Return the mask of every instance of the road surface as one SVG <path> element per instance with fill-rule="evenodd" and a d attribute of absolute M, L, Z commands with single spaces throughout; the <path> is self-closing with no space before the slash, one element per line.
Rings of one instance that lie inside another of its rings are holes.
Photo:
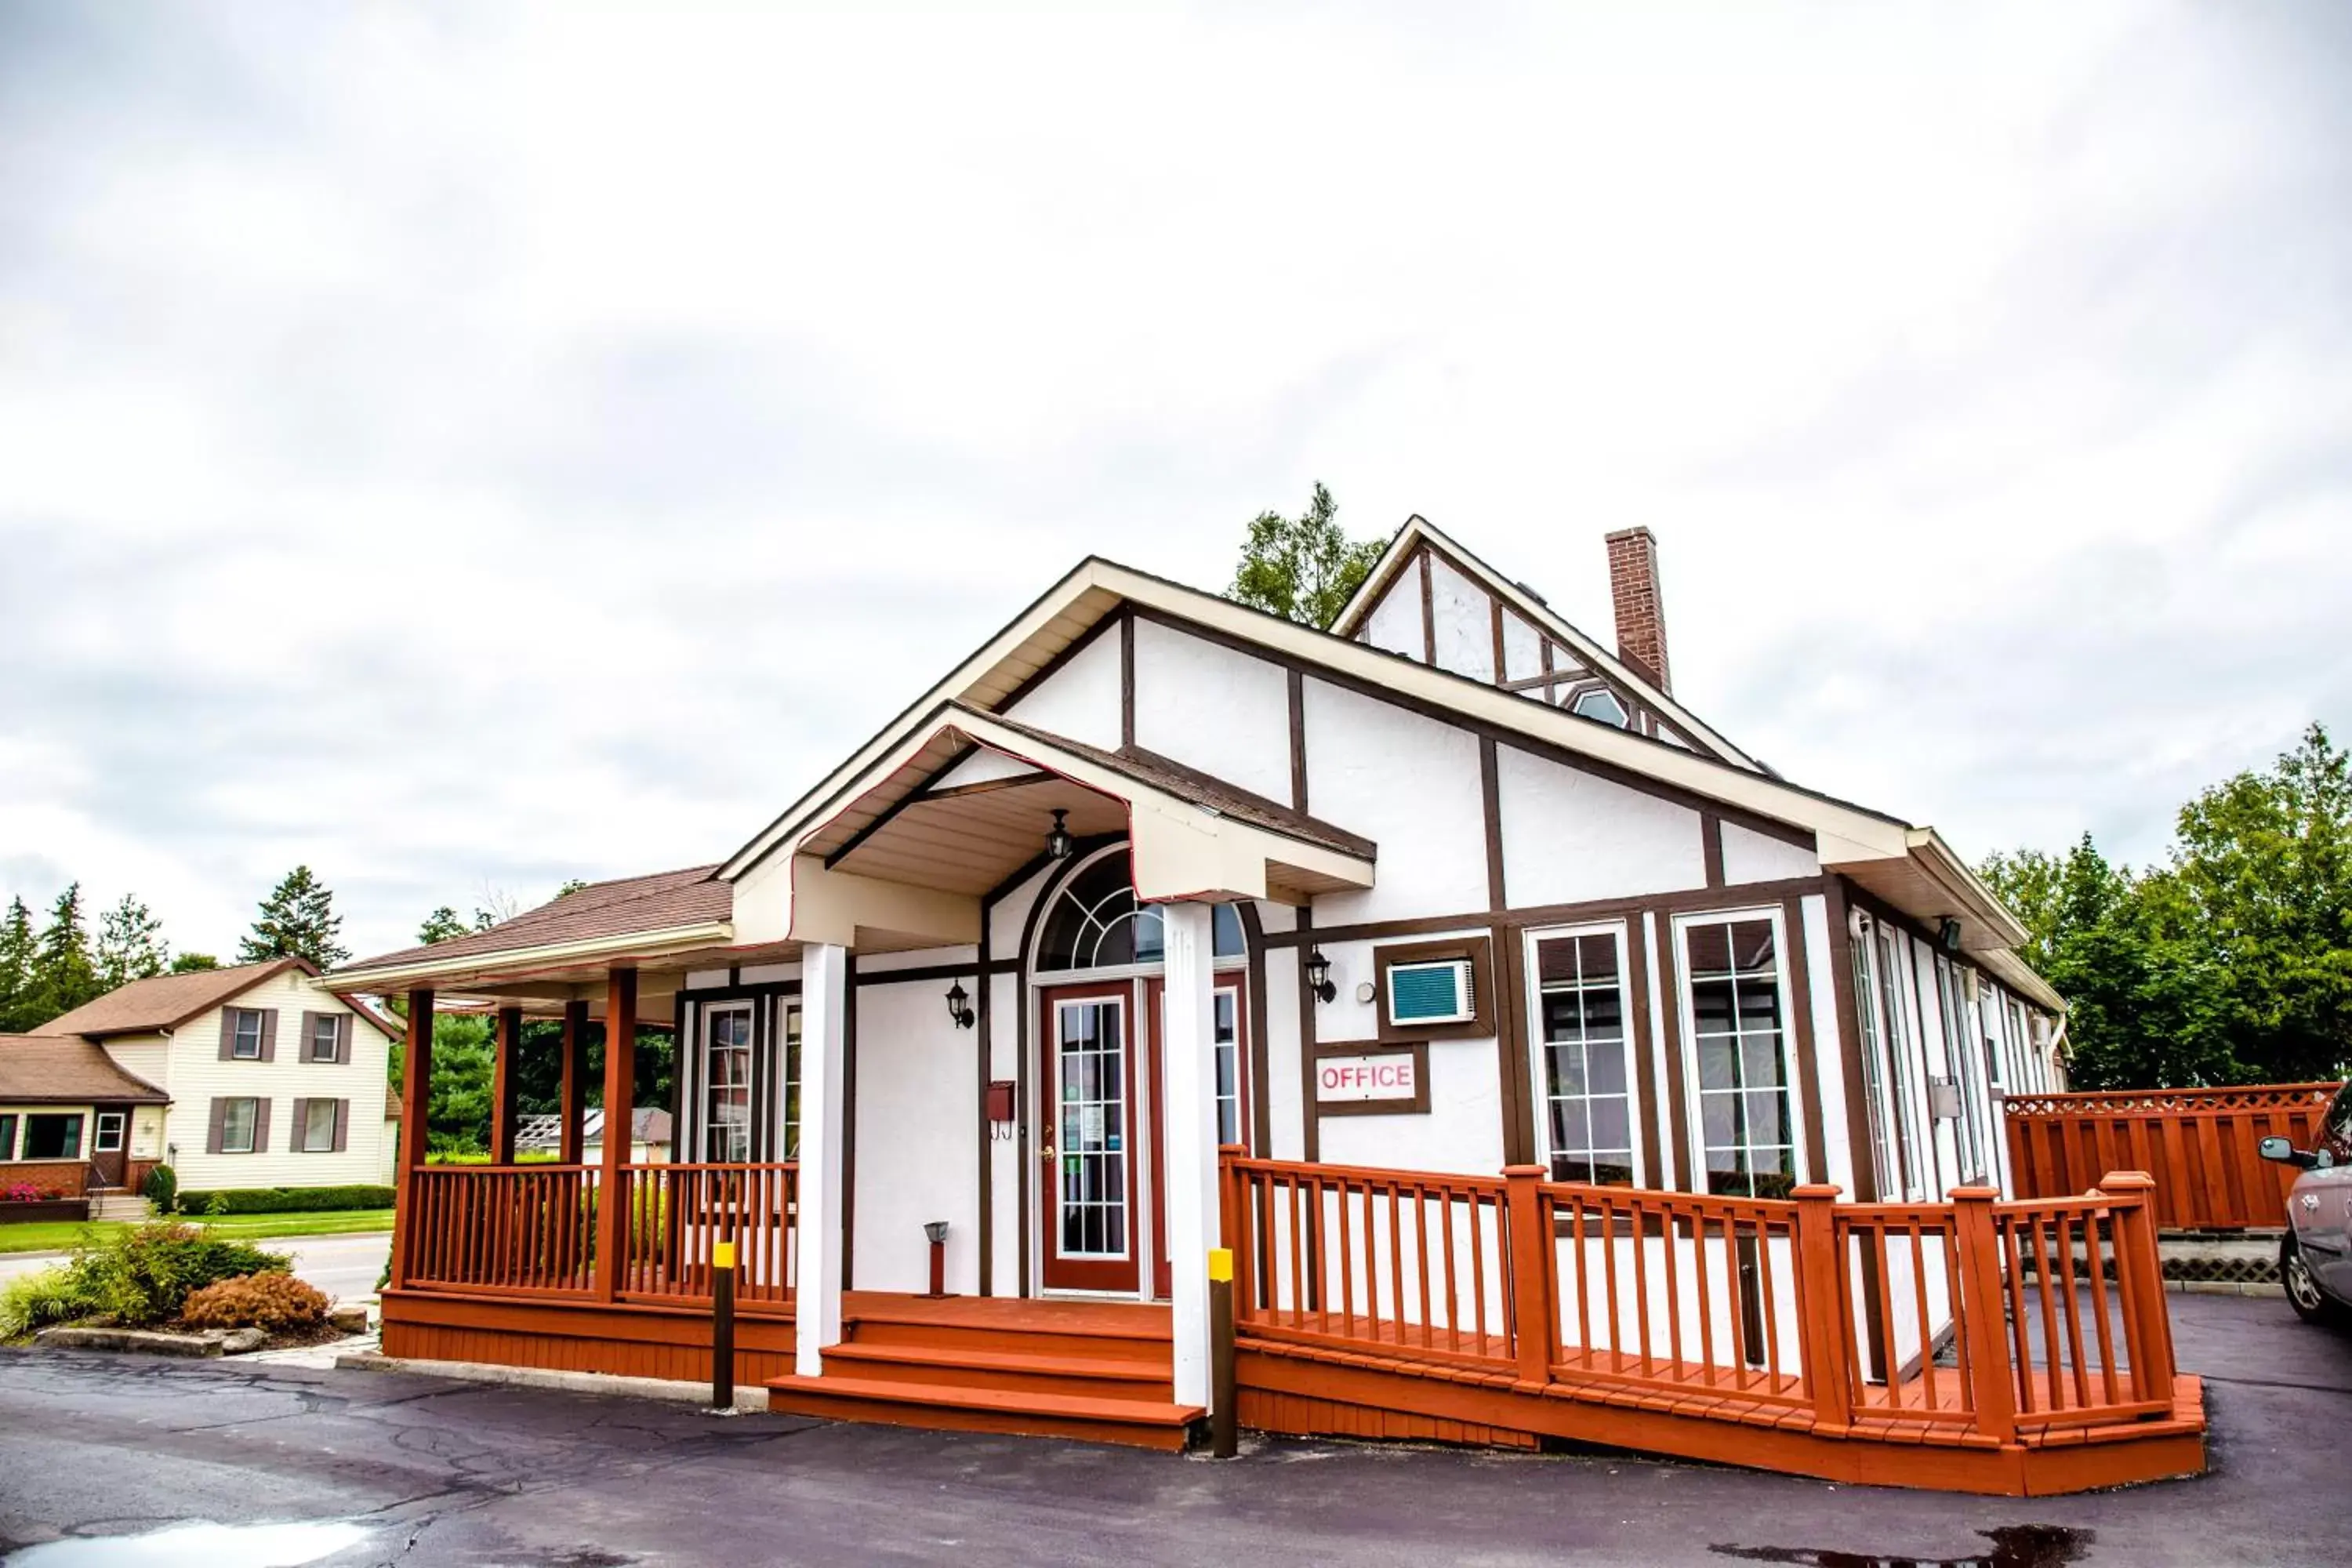
<path fill-rule="evenodd" d="M 1033 1563 L 1656 1564 L 2021 1568 L 2341 1564 L 2352 1561 L 2340 1435 L 2352 1416 L 2352 1339 L 2298 1325 L 2278 1300 L 2172 1296 L 2181 1362 L 2209 1377 L 2213 1471 L 2204 1478 L 2080 1497 L 2016 1500 L 1885 1490 L 1603 1454 L 1526 1456 L 1295 1441 L 1255 1442 L 1232 1463 L 1036 1439 L 827 1424 L 767 1414 L 718 1420 L 686 1405 L 373 1373 L 40 1351 L 0 1352 L 0 1551 L 70 1537 L 102 1538 L 23 1559 L 23 1568 L 70 1568 L 76 1562 L 262 1562 L 261 1539 L 236 1527 L 279 1526 L 266 1561 L 609 1568 L 628 1564 Z M 298 1557 L 277 1549 L 287 1526 L 307 1526 L 317 1552 Z M 117 1538 L 145 1535 L 145 1556 Z"/>
<path fill-rule="evenodd" d="M 279 1238 L 247 1238 L 269 1250 L 293 1255 L 296 1274 L 337 1300 L 372 1300 L 390 1249 L 389 1231 Z M 0 1282 L 21 1274 L 55 1267 L 65 1255 L 0 1254 Z"/>

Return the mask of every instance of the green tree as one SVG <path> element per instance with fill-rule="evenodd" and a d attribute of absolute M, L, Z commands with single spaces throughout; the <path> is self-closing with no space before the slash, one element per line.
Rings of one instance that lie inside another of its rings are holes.
<path fill-rule="evenodd" d="M 257 963 L 288 956 L 300 957 L 323 969 L 332 968 L 351 954 L 337 940 L 341 918 L 332 910 L 332 892 L 316 879 L 307 865 L 297 865 L 262 901 L 253 931 L 240 942 L 239 963 Z"/>
<path fill-rule="evenodd" d="M 179 954 L 173 957 L 169 966 L 169 972 L 175 974 L 214 970 L 220 966 L 218 959 L 213 954 L 191 952 Z"/>
<path fill-rule="evenodd" d="M 163 973 L 170 957 L 161 935 L 161 923 L 143 902 L 128 893 L 101 917 L 94 960 L 100 984 L 107 992 L 135 980 L 149 978 Z"/>
<path fill-rule="evenodd" d="M 36 939 L 32 979 L 33 1007 L 41 1024 L 61 1016 L 102 994 L 82 910 L 79 882 L 69 885 L 53 904 L 49 921 Z"/>
<path fill-rule="evenodd" d="M 20 895 L 12 899 L 5 918 L 0 920 L 0 1033 L 22 1033 L 46 1019 L 31 1016 L 37 1003 L 32 992 L 36 970 L 36 949 L 30 912 Z"/>
<path fill-rule="evenodd" d="M 434 945 L 471 932 L 476 928 L 469 926 L 459 918 L 452 906 L 443 905 L 436 908 L 426 918 L 418 931 L 418 941 L 425 945 Z"/>
<path fill-rule="evenodd" d="M 1327 487 L 1317 482 L 1307 509 L 1294 520 L 1272 511 L 1263 512 L 1250 523 L 1241 560 L 1227 597 L 1317 629 L 1327 629 L 1336 621 L 1385 548 L 1381 541 L 1349 542 L 1336 521 L 1336 505 Z"/>

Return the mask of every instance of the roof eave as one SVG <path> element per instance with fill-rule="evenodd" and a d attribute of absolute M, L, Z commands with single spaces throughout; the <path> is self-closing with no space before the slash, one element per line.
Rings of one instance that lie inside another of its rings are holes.
<path fill-rule="evenodd" d="M 596 938 L 491 952 L 475 952 L 446 958 L 373 968 L 336 970 L 320 978 L 321 984 L 330 990 L 374 993 L 424 986 L 427 982 L 456 976 L 475 977 L 509 970 L 542 968 L 617 956 L 657 957 L 729 944 L 734 932 L 732 921 L 716 921 Z"/>

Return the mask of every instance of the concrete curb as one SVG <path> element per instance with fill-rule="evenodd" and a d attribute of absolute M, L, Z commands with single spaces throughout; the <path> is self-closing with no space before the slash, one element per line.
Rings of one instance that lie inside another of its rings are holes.
<path fill-rule="evenodd" d="M 2167 1290 L 2173 1293 L 2223 1295 L 2284 1299 L 2284 1287 L 2275 1281 L 2194 1279 L 2168 1279 L 2165 1282 Z"/>
<path fill-rule="evenodd" d="M 58 1327 L 40 1331 L 35 1337 L 37 1344 L 51 1348 L 137 1352 L 195 1358 L 212 1358 L 257 1351 L 268 1338 L 260 1330 L 205 1331 L 191 1334 L 116 1328 Z"/>
<path fill-rule="evenodd" d="M 482 1384 L 541 1388 L 598 1395 L 650 1398 L 707 1406 L 710 1392 L 709 1384 L 618 1375 L 384 1356 L 379 1353 L 361 1352 L 340 1355 L 333 1364 L 340 1369 L 420 1374 Z M 768 1393 L 763 1387 L 738 1385 L 735 1396 L 738 1411 L 765 1411 L 768 1407 Z"/>

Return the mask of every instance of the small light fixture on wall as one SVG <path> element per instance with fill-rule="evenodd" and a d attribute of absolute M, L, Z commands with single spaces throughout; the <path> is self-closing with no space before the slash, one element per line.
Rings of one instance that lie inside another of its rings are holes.
<path fill-rule="evenodd" d="M 1066 809 L 1055 809 L 1052 813 L 1055 824 L 1046 837 L 1046 847 L 1049 857 L 1057 861 L 1068 858 L 1074 850 L 1074 841 L 1066 826 Z"/>
<path fill-rule="evenodd" d="M 950 1016 L 955 1027 L 969 1028 L 974 1026 L 976 1015 L 971 1004 L 970 996 L 957 978 L 945 998 Z"/>
<path fill-rule="evenodd" d="M 1963 931 L 1960 921 L 1954 917 L 1946 916 L 1940 922 L 1938 931 L 1939 945 L 1947 954 L 1958 954 L 1961 950 Z"/>
<path fill-rule="evenodd" d="M 1337 986 L 1330 978 L 1331 962 L 1322 953 L 1319 945 L 1311 950 L 1305 965 L 1309 989 L 1320 1003 L 1328 1003 L 1336 999 Z"/>

